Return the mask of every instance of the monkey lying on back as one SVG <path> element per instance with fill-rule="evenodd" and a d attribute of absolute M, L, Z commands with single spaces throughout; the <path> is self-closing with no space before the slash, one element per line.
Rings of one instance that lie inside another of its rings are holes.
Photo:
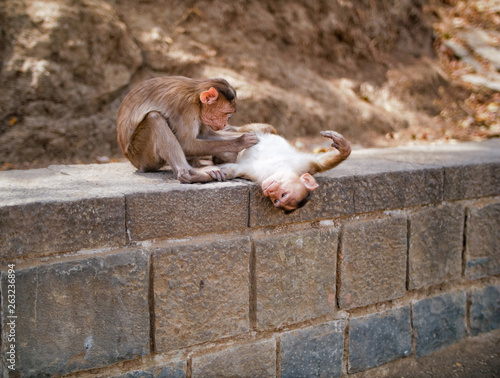
<path fill-rule="evenodd" d="M 349 142 L 339 133 L 332 131 L 322 131 L 321 135 L 333 141 L 331 146 L 335 148 L 323 154 L 316 154 L 300 152 L 293 147 L 283 138 L 277 135 L 257 133 L 259 143 L 238 153 L 235 162 L 219 165 L 226 179 L 238 177 L 249 179 L 260 184 L 264 195 L 271 199 L 275 207 L 283 210 L 287 213 L 291 212 L 307 203 L 311 192 L 319 186 L 312 175 L 316 173 L 332 169 L 343 161 L 350 155 L 351 149 Z"/>

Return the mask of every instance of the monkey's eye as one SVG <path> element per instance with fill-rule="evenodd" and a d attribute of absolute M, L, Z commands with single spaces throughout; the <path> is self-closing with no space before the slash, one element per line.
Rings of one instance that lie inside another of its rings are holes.
<path fill-rule="evenodd" d="M 279 204 L 279 200 L 277 199 L 276 198 L 273 202 L 275 203 L 273 204 Z"/>
<path fill-rule="evenodd" d="M 281 197 L 281 198 L 285 198 L 288 194 L 289 193 L 283 193 Z"/>

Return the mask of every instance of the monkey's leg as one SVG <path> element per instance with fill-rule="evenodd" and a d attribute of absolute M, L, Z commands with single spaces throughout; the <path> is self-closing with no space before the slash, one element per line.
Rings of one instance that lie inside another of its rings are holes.
<path fill-rule="evenodd" d="M 132 138 L 128 151 L 129 157 L 132 163 L 141 171 L 157 171 L 168 161 L 174 171 L 178 175 L 191 169 L 191 168 L 177 139 L 170 129 L 166 120 L 162 115 L 156 112 L 150 112 L 138 126 Z"/>
<path fill-rule="evenodd" d="M 217 154 L 212 157 L 212 160 L 214 164 L 233 163 L 235 163 L 238 155 L 238 153 L 228 152 L 226 153 L 221 153 Z"/>
<path fill-rule="evenodd" d="M 217 168 L 213 167 L 210 169 L 195 169 L 190 166 L 180 144 L 170 128 L 165 118 L 157 112 L 150 112 L 141 123 L 134 134 L 128 151 L 129 158 L 134 165 L 141 171 L 154 171 L 158 170 L 168 161 L 174 172 L 178 178 L 182 183 L 205 182 L 216 180 L 220 181 L 224 180 L 224 174 Z"/>

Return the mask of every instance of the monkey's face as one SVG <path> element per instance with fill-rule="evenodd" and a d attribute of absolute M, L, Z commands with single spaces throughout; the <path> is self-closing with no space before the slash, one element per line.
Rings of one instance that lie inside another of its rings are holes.
<path fill-rule="evenodd" d="M 283 171 L 279 171 L 269 177 L 263 181 L 262 186 L 263 194 L 271 199 L 272 202 L 275 207 L 283 210 L 288 213 L 293 211 L 305 204 L 304 199 L 308 197 L 311 191 L 317 188 L 318 185 L 313 177 L 307 173 L 301 176 L 293 172 Z"/>
<path fill-rule="evenodd" d="M 220 97 L 213 103 L 201 103 L 201 113 L 200 115 L 202 123 L 211 127 L 215 131 L 224 129 L 228 124 L 228 120 L 235 111 L 236 109 L 234 101 L 230 102 L 222 96 L 218 96 Z"/>

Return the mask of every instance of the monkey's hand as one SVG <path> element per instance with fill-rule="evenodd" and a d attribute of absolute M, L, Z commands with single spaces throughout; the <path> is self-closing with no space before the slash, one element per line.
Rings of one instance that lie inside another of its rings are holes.
<path fill-rule="evenodd" d="M 250 147 L 258 143 L 258 138 L 256 134 L 254 133 L 245 133 L 236 139 L 237 144 L 237 148 L 238 148 L 236 152 L 238 152 L 242 150 Z"/>
<path fill-rule="evenodd" d="M 334 131 L 321 131 L 320 134 L 325 137 L 331 139 L 333 141 L 331 146 L 335 148 L 339 151 L 341 155 L 345 155 L 349 156 L 351 149 L 350 143 L 339 133 Z"/>
<path fill-rule="evenodd" d="M 215 180 L 220 181 L 225 181 L 225 174 L 219 167 L 213 166 L 208 166 L 196 169 L 192 168 L 188 170 L 184 170 L 178 173 L 178 180 L 182 183 L 201 183 L 210 182 Z"/>

